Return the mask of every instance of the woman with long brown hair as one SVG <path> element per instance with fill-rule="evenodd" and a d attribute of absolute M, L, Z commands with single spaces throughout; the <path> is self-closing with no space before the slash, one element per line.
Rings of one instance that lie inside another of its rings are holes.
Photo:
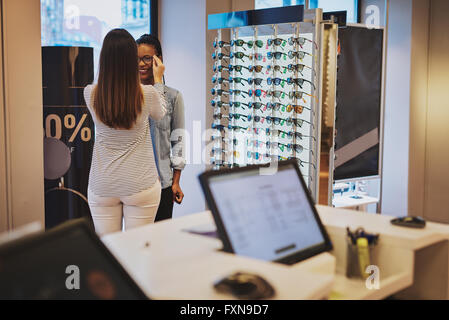
<path fill-rule="evenodd" d="M 154 222 L 160 199 L 161 186 L 154 158 L 149 125 L 149 117 L 159 121 L 166 113 L 166 103 L 162 83 L 162 79 L 165 68 L 160 59 L 154 57 L 153 61 L 154 85 L 141 85 L 139 80 L 137 45 L 132 36 L 125 29 L 114 29 L 107 34 L 104 40 L 100 56 L 98 82 L 87 86 L 84 90 L 85 101 L 95 123 L 95 141 L 88 187 L 88 199 L 96 231 L 101 235 L 122 230 L 123 217 L 126 229 Z"/>

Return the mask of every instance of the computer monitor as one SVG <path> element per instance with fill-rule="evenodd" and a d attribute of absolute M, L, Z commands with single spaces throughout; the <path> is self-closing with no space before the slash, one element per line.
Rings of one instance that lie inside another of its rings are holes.
<path fill-rule="evenodd" d="M 212 213 L 225 251 L 268 261 L 274 261 L 287 264 L 293 264 L 325 251 L 331 250 L 332 246 L 327 233 L 320 219 L 298 166 L 297 161 L 278 162 L 277 170 L 271 174 L 267 174 L 267 169 L 260 165 L 206 172 L 199 177 L 207 202 Z"/>
<path fill-rule="evenodd" d="M 101 241 L 89 223 L 84 218 L 70 221 L 44 233 L 29 236 L 0 246 L 0 299 L 148 299 L 143 292 Z"/>

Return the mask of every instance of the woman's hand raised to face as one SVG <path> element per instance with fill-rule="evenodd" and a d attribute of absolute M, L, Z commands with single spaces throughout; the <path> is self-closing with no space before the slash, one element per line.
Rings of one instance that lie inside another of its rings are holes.
<path fill-rule="evenodd" d="M 155 54 L 153 57 L 153 70 L 154 82 L 156 83 L 160 83 L 162 84 L 163 75 L 165 70 L 165 67 L 161 60 Z"/>

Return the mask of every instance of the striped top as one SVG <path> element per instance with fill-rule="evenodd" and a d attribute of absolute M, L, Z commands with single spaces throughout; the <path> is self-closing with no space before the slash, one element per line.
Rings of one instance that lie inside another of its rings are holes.
<path fill-rule="evenodd" d="M 158 120 L 162 119 L 166 112 L 166 102 L 163 85 L 157 84 L 154 87 L 150 85 L 142 85 L 144 100 L 142 111 L 131 129 L 116 129 L 108 127 L 96 117 L 93 107 L 93 92 L 96 85 L 88 85 L 84 90 L 84 97 L 95 124 L 95 140 L 89 179 L 88 188 L 96 195 L 106 197 L 112 197 L 129 196 L 150 188 L 158 180 L 158 174 L 155 162 L 149 126 L 149 117 Z"/>

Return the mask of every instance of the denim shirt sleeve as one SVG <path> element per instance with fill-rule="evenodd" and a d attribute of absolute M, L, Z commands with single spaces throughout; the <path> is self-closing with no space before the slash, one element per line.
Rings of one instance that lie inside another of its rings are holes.
<path fill-rule="evenodd" d="M 179 91 L 174 100 L 173 107 L 173 111 L 171 121 L 171 132 L 170 136 L 171 148 L 171 154 L 170 159 L 171 163 L 171 167 L 176 170 L 183 170 L 186 164 L 185 153 L 185 122 L 184 103 L 182 95 Z"/>

